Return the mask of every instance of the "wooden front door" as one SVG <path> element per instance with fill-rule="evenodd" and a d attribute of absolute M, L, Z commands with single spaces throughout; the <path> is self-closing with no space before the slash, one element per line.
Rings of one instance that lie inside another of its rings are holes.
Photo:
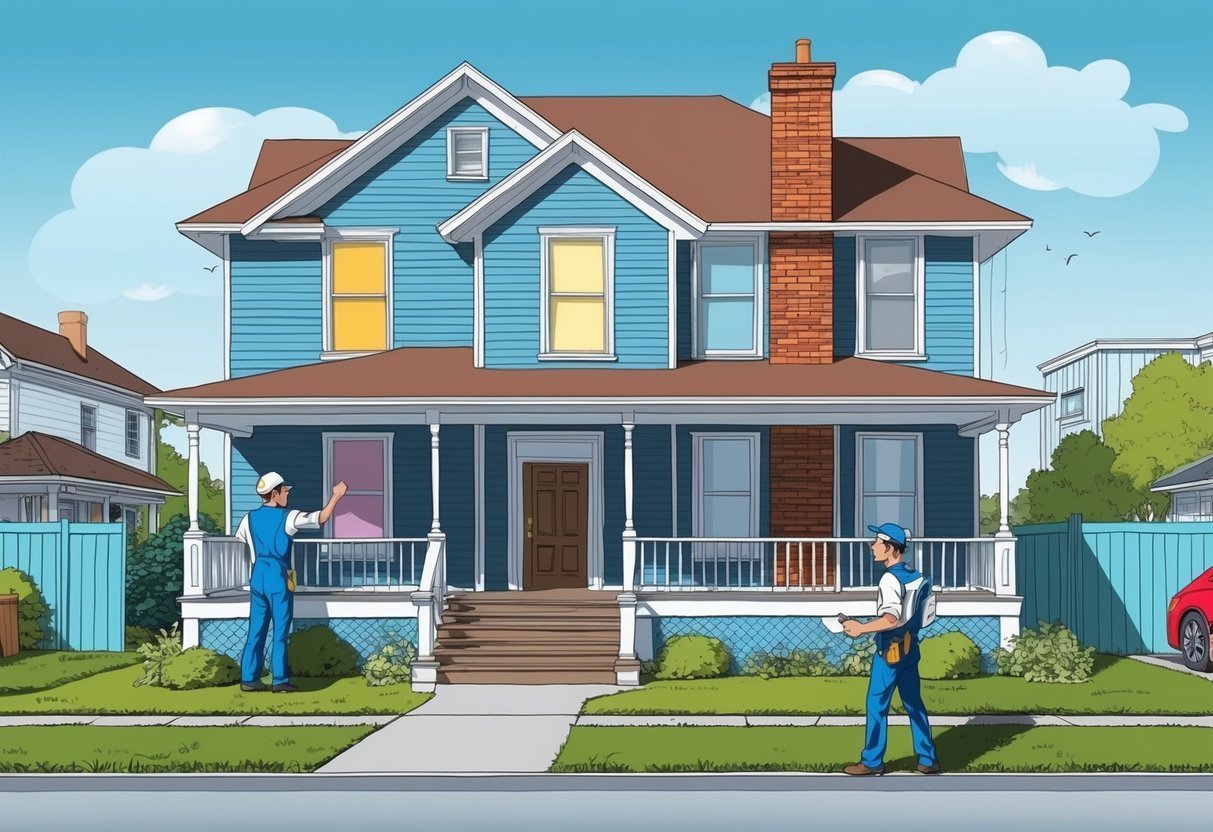
<path fill-rule="evenodd" d="M 524 513 L 524 589 L 569 588 L 586 588 L 588 581 L 588 494 L 589 466 L 585 464 L 545 463 L 523 463 Z"/>

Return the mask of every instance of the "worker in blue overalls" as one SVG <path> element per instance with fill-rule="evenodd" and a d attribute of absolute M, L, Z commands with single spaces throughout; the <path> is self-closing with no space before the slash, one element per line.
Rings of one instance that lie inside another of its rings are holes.
<path fill-rule="evenodd" d="M 333 488 L 331 498 L 322 510 L 314 512 L 287 511 L 288 494 L 291 488 L 277 472 L 268 472 L 257 481 L 256 490 L 263 504 L 242 519 L 235 536 L 248 547 L 252 563 L 249 598 L 249 629 L 242 657 L 241 686 L 242 691 L 260 691 L 267 688 L 260 680 L 263 665 L 266 636 L 272 621 L 274 631 L 271 649 L 272 691 L 278 693 L 298 690 L 291 682 L 287 659 L 287 644 L 293 613 L 294 574 L 291 562 L 291 540 L 300 529 L 316 529 L 328 522 L 336 505 L 346 492 L 346 483 L 340 482 Z"/>
<path fill-rule="evenodd" d="M 851 638 L 874 633 L 877 651 L 873 659 L 866 705 L 866 740 L 860 761 L 843 769 L 847 775 L 878 775 L 884 773 L 884 758 L 887 742 L 887 718 L 894 690 L 898 691 L 910 722 L 918 772 L 925 774 L 937 774 L 940 770 L 926 710 L 920 692 L 918 632 L 922 625 L 923 603 L 931 588 L 922 574 L 903 561 L 910 532 L 894 523 L 867 527 L 876 536 L 871 545 L 874 559 L 887 568 L 878 585 L 877 618 L 864 624 L 852 618 L 843 622 L 844 632 Z"/>

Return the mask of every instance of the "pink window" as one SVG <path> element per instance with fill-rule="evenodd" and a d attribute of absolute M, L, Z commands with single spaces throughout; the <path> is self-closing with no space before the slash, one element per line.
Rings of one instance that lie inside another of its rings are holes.
<path fill-rule="evenodd" d="M 330 480 L 333 484 L 343 480 L 348 488 L 347 494 L 337 507 L 332 519 L 331 536 L 335 538 L 381 538 L 389 535 L 387 488 L 388 477 L 387 440 L 382 438 L 344 438 L 329 438 Z"/>

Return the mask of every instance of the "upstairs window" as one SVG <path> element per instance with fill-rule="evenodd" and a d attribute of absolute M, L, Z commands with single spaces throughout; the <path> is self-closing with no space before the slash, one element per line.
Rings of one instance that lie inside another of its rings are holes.
<path fill-rule="evenodd" d="M 391 232 L 342 230 L 339 237 L 326 240 L 326 332 L 325 351 L 340 354 L 375 352 L 388 349 L 391 342 Z"/>
<path fill-rule="evenodd" d="M 450 127 L 447 131 L 447 176 L 451 179 L 485 180 L 488 176 L 488 127 Z"/>
<path fill-rule="evenodd" d="M 1084 390 L 1081 388 L 1068 392 L 1062 395 L 1059 402 L 1060 418 L 1064 418 L 1082 417 L 1084 410 Z"/>
<path fill-rule="evenodd" d="M 859 355 L 871 358 L 905 359 L 924 358 L 924 286 L 921 237 L 904 238 L 859 238 Z"/>
<path fill-rule="evenodd" d="M 696 354 L 703 357 L 758 356 L 762 354 L 761 340 L 762 300 L 762 271 L 761 242 L 757 239 L 701 242 L 696 245 L 695 267 L 696 301 L 695 314 Z"/>
<path fill-rule="evenodd" d="M 125 410 L 125 452 L 128 457 L 136 458 L 140 457 L 141 444 L 140 415 L 138 411 L 132 410 Z"/>
<path fill-rule="evenodd" d="M 97 411 L 95 406 L 82 404 L 80 408 L 81 434 L 80 444 L 85 448 L 91 451 L 96 451 L 97 430 L 96 421 Z"/>
<path fill-rule="evenodd" d="M 614 228 L 540 228 L 542 297 L 541 302 L 541 357 L 558 358 L 613 358 L 613 306 L 612 302 L 614 241 Z"/>

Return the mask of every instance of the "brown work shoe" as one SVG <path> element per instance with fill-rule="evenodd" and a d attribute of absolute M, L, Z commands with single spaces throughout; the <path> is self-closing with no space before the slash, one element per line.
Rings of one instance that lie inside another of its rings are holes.
<path fill-rule="evenodd" d="M 263 682 L 258 681 L 253 683 L 244 683 L 242 682 L 240 686 L 242 691 L 247 692 L 265 691 L 267 687 Z"/>
<path fill-rule="evenodd" d="M 843 772 L 848 775 L 858 776 L 884 775 L 884 767 L 876 769 L 870 768 L 862 763 L 857 763 L 843 768 Z"/>
<path fill-rule="evenodd" d="M 940 774 L 940 767 L 938 763 L 934 763 L 929 766 L 923 765 L 921 764 L 917 765 L 917 769 L 918 773 L 926 775 Z"/>
<path fill-rule="evenodd" d="M 286 683 L 280 683 L 278 684 L 274 684 L 271 688 L 272 693 L 288 693 L 295 692 L 299 689 L 292 684 Z"/>

